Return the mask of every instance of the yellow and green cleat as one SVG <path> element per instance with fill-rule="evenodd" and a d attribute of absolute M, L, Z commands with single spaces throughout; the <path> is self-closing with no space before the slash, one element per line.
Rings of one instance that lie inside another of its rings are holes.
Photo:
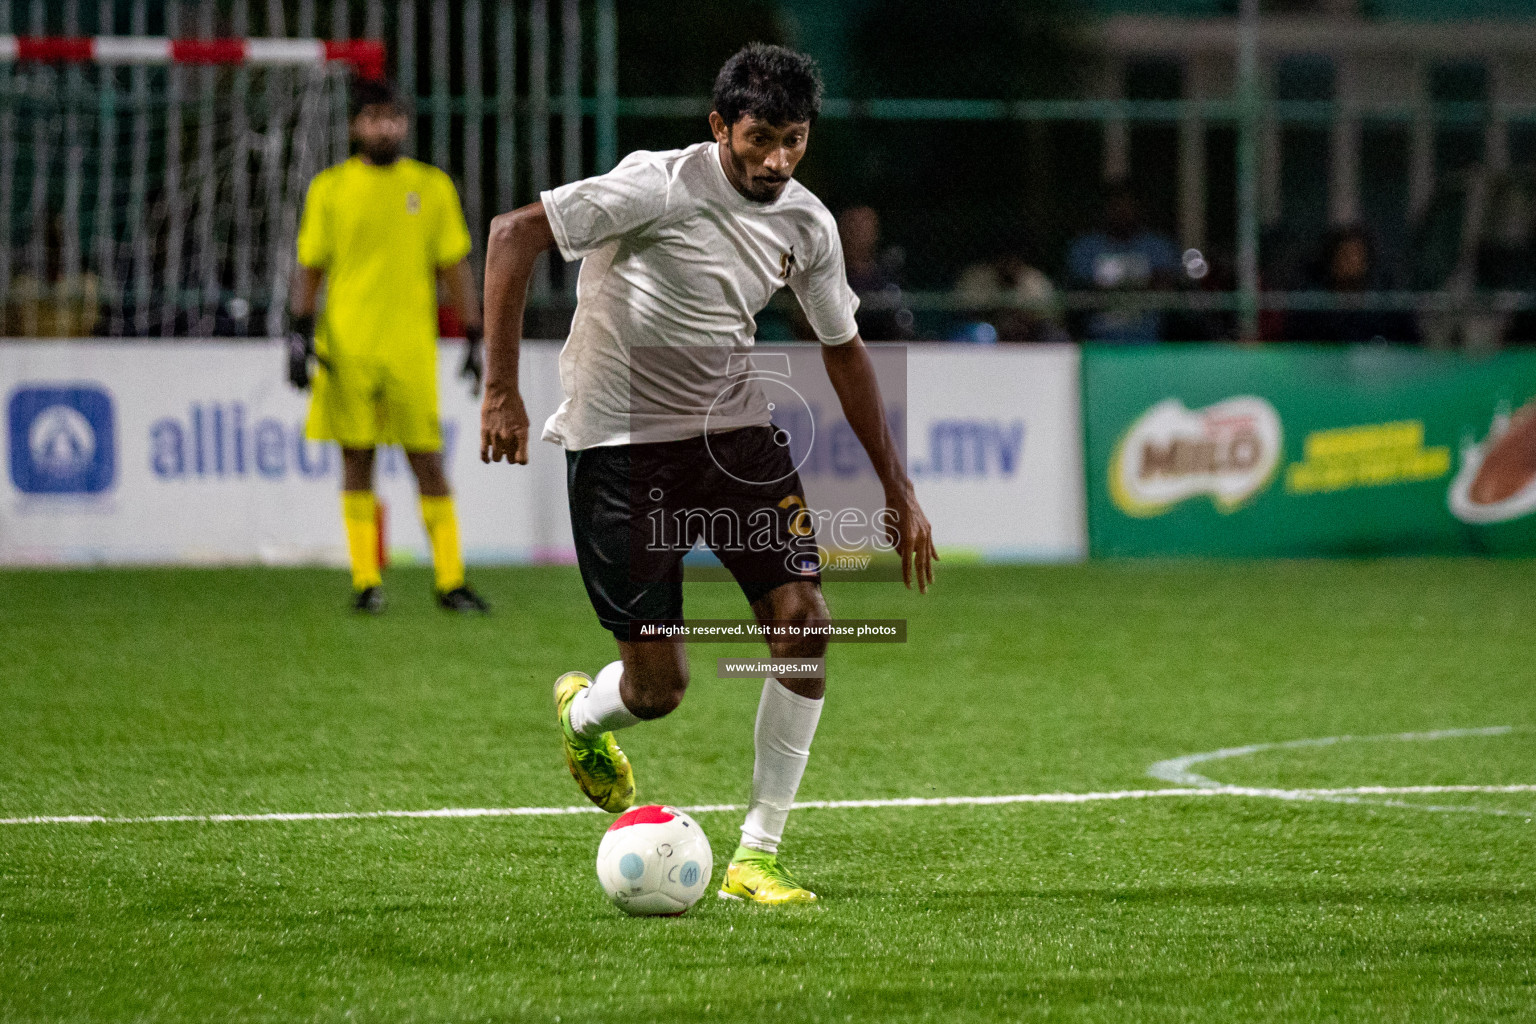
<path fill-rule="evenodd" d="M 728 866 L 723 883 L 717 894 L 721 898 L 775 905 L 816 903 L 817 895 L 798 884 L 786 868 L 779 863 L 777 855 L 738 845 Z"/>
<path fill-rule="evenodd" d="M 579 737 L 572 729 L 569 718 L 570 705 L 578 693 L 592 684 L 591 678 L 582 672 L 568 672 L 557 678 L 554 689 L 554 699 L 568 769 L 586 796 L 599 807 L 611 813 L 618 813 L 628 809 L 634 801 L 635 787 L 631 765 L 626 756 L 616 742 L 612 732 L 606 732 L 594 738 Z"/>

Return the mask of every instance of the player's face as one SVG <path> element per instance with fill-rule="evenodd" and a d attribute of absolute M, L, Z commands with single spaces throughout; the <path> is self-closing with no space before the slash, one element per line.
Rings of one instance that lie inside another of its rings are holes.
<path fill-rule="evenodd" d="M 404 112 L 392 105 L 381 105 L 364 106 L 353 120 L 351 128 L 352 134 L 363 154 L 373 163 L 383 165 L 391 164 L 399 155 L 407 134 L 408 124 Z"/>
<path fill-rule="evenodd" d="M 779 197 L 806 151 L 810 127 L 808 121 L 779 126 L 745 115 L 732 125 L 727 125 L 717 112 L 710 115 L 711 126 L 726 158 L 725 169 L 733 184 L 741 194 L 754 201 L 769 202 Z"/>

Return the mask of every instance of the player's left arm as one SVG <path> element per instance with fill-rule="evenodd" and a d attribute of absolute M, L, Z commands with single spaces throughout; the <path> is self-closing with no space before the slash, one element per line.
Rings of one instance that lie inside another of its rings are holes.
<path fill-rule="evenodd" d="M 437 216 L 436 227 L 430 239 L 432 258 L 435 262 L 440 293 L 445 294 L 449 305 L 464 326 L 466 342 L 465 359 L 459 375 L 472 380 L 472 394 L 478 395 L 484 378 L 482 313 L 468 260 L 471 249 L 471 239 L 457 191 L 450 177 L 439 169 L 429 171 L 428 191 L 437 191 L 433 206 Z"/>
<path fill-rule="evenodd" d="M 884 404 L 872 362 L 861 338 L 856 333 L 850 341 L 822 347 L 824 364 L 849 425 L 868 454 L 884 489 L 886 507 L 893 512 L 896 546 L 901 560 L 903 581 L 910 590 L 914 580 L 923 594 L 933 579 L 933 563 L 938 560 L 930 524 L 918 503 L 912 483 L 901 463 L 898 447 L 888 425 Z"/>
<path fill-rule="evenodd" d="M 315 339 L 318 298 L 332 254 L 328 212 L 329 196 L 328 176 L 323 173 L 312 180 L 307 190 L 296 241 L 296 262 L 289 290 L 289 330 L 286 338 L 288 379 L 295 388 L 307 391 L 312 381 L 311 361 L 316 358 Z"/>
<path fill-rule="evenodd" d="M 465 360 L 460 375 L 472 380 L 474 393 L 478 395 L 484 375 L 482 311 L 474 287 L 472 270 L 466 257 L 453 265 L 438 270 L 438 284 L 449 305 L 464 326 L 466 342 Z"/>
<path fill-rule="evenodd" d="M 467 329 L 472 328 L 480 332 L 482 319 L 481 309 L 473 282 L 473 271 L 466 257 L 449 267 L 438 269 L 438 281 L 446 296 L 449 305 Z"/>
<path fill-rule="evenodd" d="M 315 333 L 318 296 L 325 275 L 322 269 L 299 264 L 295 269 L 289 295 L 290 326 L 286 337 L 288 361 L 288 378 L 291 385 L 300 390 L 308 390 L 312 380 L 311 362 L 315 357 Z"/>
<path fill-rule="evenodd" d="M 933 580 L 933 562 L 938 561 L 930 524 L 917 501 L 913 486 L 901 463 L 899 449 L 890 431 L 875 371 L 854 319 L 859 300 L 848 285 L 839 235 L 830 214 L 822 210 L 819 223 L 820 245 L 813 238 L 807 248 L 816 254 L 801 271 L 790 273 L 788 282 L 812 330 L 821 341 L 824 364 L 850 426 L 870 458 L 885 493 L 885 504 L 895 521 L 887 525 L 901 560 L 903 581 L 910 590 L 914 581 L 923 593 Z"/>

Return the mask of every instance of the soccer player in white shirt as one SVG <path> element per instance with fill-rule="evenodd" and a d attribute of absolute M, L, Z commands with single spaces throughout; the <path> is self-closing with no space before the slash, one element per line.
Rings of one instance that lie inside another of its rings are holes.
<path fill-rule="evenodd" d="M 582 577 L 600 622 L 616 636 L 620 657 L 592 677 L 569 671 L 556 680 L 555 700 L 569 768 L 587 796 L 607 811 L 625 811 L 634 801 L 633 771 L 612 733 L 676 709 L 689 682 L 682 639 L 639 639 L 637 623 L 682 619 L 682 557 L 696 535 L 658 545 L 647 529 L 652 516 L 699 508 L 730 517 L 769 516 L 774 525 L 768 550 L 741 550 L 698 530 L 737 579 L 758 620 L 815 625 L 829 619 L 815 560 L 814 536 L 793 513 L 805 504 L 797 473 L 759 387 L 730 383 L 730 364 L 753 348 L 756 316 L 780 287 L 791 288 L 822 343 L 823 362 L 846 416 L 883 485 L 905 583 L 926 592 L 936 557 L 931 532 L 889 431 L 876 377 L 853 318 L 858 302 L 847 284 L 835 221 L 818 199 L 792 178 L 820 108 L 822 85 L 813 60 L 782 47 L 750 44 L 728 60 L 717 77 L 709 122 L 715 140 L 672 152 L 633 152 L 611 172 L 542 193 L 539 201 L 493 219 L 484 278 L 487 370 L 482 411 L 482 460 L 526 464 L 530 425 L 518 388 L 518 353 L 527 287 L 538 254 L 555 245 L 566 260 L 581 260 L 575 317 L 559 363 L 566 400 L 544 426 L 543 438 L 565 447 L 573 530 Z M 824 678 L 768 678 L 757 711 L 752 799 L 720 896 L 766 903 L 806 903 L 817 899 L 780 864 L 776 851 L 809 754 L 825 691 Z M 821 658 L 826 639 L 772 640 L 775 658 Z"/>

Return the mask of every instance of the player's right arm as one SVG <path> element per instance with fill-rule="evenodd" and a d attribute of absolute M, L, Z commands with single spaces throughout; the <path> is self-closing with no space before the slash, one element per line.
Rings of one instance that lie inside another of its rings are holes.
<path fill-rule="evenodd" d="M 324 273 L 321 269 L 301 265 L 296 268 L 290 290 L 290 313 L 293 318 L 312 317 L 316 314 L 318 293 L 323 281 Z"/>
<path fill-rule="evenodd" d="M 294 319 L 313 318 L 317 311 L 317 296 L 333 251 L 329 211 L 334 173 L 327 171 L 311 180 L 305 196 L 296 243 L 296 267 L 290 287 L 289 310 Z"/>
<path fill-rule="evenodd" d="M 307 390 L 311 382 L 311 361 L 315 356 L 315 330 L 317 298 L 324 274 L 322 270 L 300 265 L 296 270 L 290 287 L 289 330 L 287 335 L 288 375 L 289 381 L 296 389 Z"/>
<path fill-rule="evenodd" d="M 491 225 L 485 269 L 485 339 L 487 364 L 482 416 L 482 460 L 527 463 L 529 420 L 517 386 L 518 355 L 527 290 L 537 256 L 554 245 L 568 262 L 581 259 L 621 236 L 643 231 L 667 210 L 669 178 L 655 154 L 639 152 L 631 154 L 610 172 L 570 183 L 541 194 L 540 201 L 495 217 Z"/>
<path fill-rule="evenodd" d="M 485 266 L 484 301 L 486 368 L 482 406 L 482 462 L 528 463 L 529 420 L 518 386 L 518 361 L 527 291 L 537 257 L 555 243 L 554 235 L 542 202 L 534 202 L 511 212 L 500 214 L 491 221 Z"/>
<path fill-rule="evenodd" d="M 306 195 L 297 238 L 297 261 L 289 292 L 290 329 L 287 337 L 289 382 L 298 389 L 308 389 L 311 377 L 310 363 L 315 354 L 314 342 L 318 295 L 331 254 L 331 246 L 327 206 L 329 193 L 325 183 L 328 176 L 323 172 L 311 181 Z"/>

